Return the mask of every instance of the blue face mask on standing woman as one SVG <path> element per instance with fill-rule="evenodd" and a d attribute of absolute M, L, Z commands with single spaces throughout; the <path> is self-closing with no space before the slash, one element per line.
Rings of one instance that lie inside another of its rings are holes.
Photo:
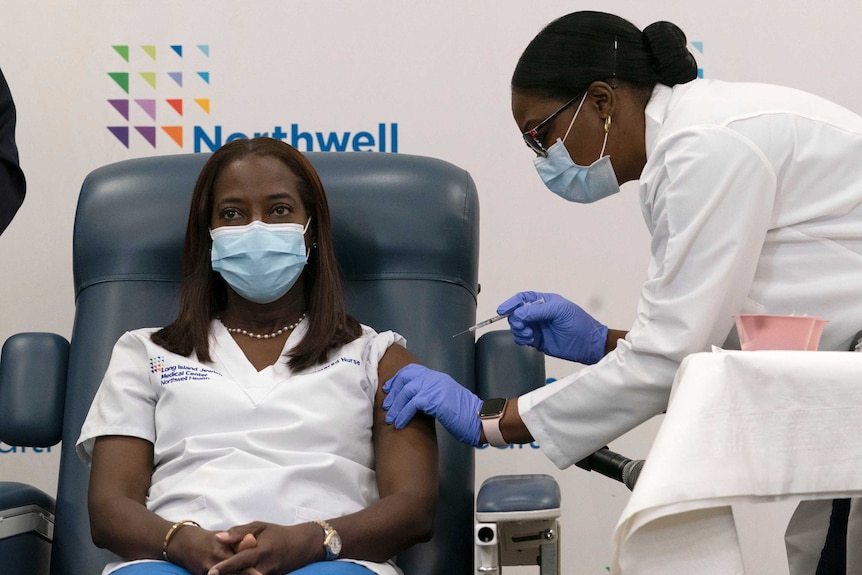
<path fill-rule="evenodd" d="M 298 224 L 268 224 L 258 221 L 242 226 L 223 226 L 209 231 L 213 241 L 211 254 L 212 268 L 222 276 L 230 287 L 245 299 L 260 304 L 271 303 L 286 294 L 293 286 L 307 263 L 308 254 L 305 243 L 304 234 L 310 223 L 310 218 L 305 226 Z"/>
<path fill-rule="evenodd" d="M 547 149 L 547 157 L 540 156 L 534 159 L 537 172 L 545 184 L 552 192 L 569 201 L 580 203 L 591 203 L 617 193 L 620 189 L 609 156 L 603 156 L 607 142 L 609 121 L 605 124 L 605 136 L 599 159 L 589 166 L 583 166 L 575 164 L 564 144 L 583 104 L 587 94 L 585 93 L 564 136 Z"/>

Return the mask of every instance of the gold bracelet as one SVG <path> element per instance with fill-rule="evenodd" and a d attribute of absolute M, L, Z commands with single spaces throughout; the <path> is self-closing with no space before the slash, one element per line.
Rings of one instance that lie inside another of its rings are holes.
<path fill-rule="evenodd" d="M 169 529 L 164 539 L 163 546 L 163 556 L 165 561 L 170 561 L 167 554 L 167 548 L 171 540 L 177 531 L 182 527 L 186 525 L 193 525 L 198 528 L 202 527 L 198 523 L 192 520 L 181 520 L 174 523 Z"/>

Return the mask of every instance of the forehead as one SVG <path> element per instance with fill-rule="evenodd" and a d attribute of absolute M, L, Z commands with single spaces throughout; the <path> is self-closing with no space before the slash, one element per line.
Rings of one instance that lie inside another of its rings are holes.
<path fill-rule="evenodd" d="M 552 98 L 516 92 L 512 91 L 512 110 L 513 116 L 521 132 L 524 132 L 532 129 L 538 124 L 559 109 L 568 100 L 562 99 Z"/>
<path fill-rule="evenodd" d="M 300 199 L 299 187 L 301 182 L 295 173 L 284 163 L 276 157 L 250 155 L 232 161 L 223 167 L 216 178 L 213 189 L 213 198 L 214 202 L 231 197 L 245 197 L 268 196 L 274 194 L 287 194 L 296 199 Z"/>

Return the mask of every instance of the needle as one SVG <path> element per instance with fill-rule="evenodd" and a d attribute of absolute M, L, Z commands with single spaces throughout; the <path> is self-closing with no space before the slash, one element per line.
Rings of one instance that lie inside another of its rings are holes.
<path fill-rule="evenodd" d="M 536 304 L 544 303 L 544 298 L 540 298 L 529 302 L 523 302 L 505 314 L 500 314 L 486 320 L 480 322 L 463 331 L 452 336 L 453 338 L 463 334 L 473 332 L 479 329 L 506 318 L 510 316 L 514 311 L 516 309 L 523 306 L 528 306 Z"/>

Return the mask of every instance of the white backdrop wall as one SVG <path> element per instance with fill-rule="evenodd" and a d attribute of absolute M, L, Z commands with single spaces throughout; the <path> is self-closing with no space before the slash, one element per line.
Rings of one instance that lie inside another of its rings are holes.
<path fill-rule="evenodd" d="M 469 170 L 477 184 L 481 202 L 481 239 L 479 317 L 492 316 L 498 303 L 521 289 L 557 291 L 573 299 L 612 327 L 627 328 L 634 319 L 639 285 L 645 276 L 649 242 L 632 184 L 616 196 L 590 207 L 565 203 L 542 187 L 510 114 L 509 80 L 519 53 L 544 24 L 563 14 L 580 9 L 599 9 L 623 15 L 641 28 L 658 19 L 680 24 L 706 77 L 785 84 L 816 92 L 862 113 L 862 79 L 857 71 L 862 4 L 855 0 L 833 0 L 827 4 L 790 0 L 656 1 L 610 0 L 606 2 L 494 0 L 414 2 L 387 0 L 261 0 L 257 1 L 171 0 L 3 0 L 0 10 L 0 62 L 18 106 L 18 145 L 29 188 L 23 208 L 0 240 L 0 342 L 18 331 L 49 331 L 70 337 L 74 310 L 71 265 L 71 233 L 78 191 L 85 174 L 100 165 L 132 157 L 208 150 L 208 143 L 234 134 L 277 133 L 302 149 L 326 147 L 419 154 L 442 158 Z M 494 473 L 543 472 L 557 476 L 564 493 L 564 574 L 603 574 L 611 553 L 611 531 L 628 497 L 624 486 L 577 469 L 558 470 L 533 446 L 477 451 L 477 482 Z M 779 529 L 788 509 L 739 511 L 749 564 L 757 572 L 775 572 L 782 559 Z M 25 481 L 55 493 L 59 449 L 33 450 L 0 444 L 0 480 Z M 612 443 L 611 448 L 634 458 L 645 457 L 660 417 Z M 548 376 L 561 377 L 572 368 L 563 362 L 548 361 Z"/>

